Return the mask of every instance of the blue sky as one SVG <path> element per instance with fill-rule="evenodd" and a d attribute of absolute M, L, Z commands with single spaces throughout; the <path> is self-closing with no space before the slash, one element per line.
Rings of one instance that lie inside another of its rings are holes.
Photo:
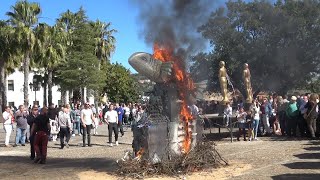
<path fill-rule="evenodd" d="M 144 42 L 143 37 L 139 37 L 139 27 L 137 18 L 138 14 L 138 10 L 136 6 L 131 2 L 134 0 L 29 0 L 32 2 L 39 2 L 42 8 L 42 13 L 39 22 L 45 22 L 49 24 L 54 24 L 59 15 L 69 9 L 73 12 L 77 11 L 82 5 L 87 12 L 87 16 L 92 20 L 100 19 L 101 21 L 110 22 L 113 24 L 110 26 L 118 31 L 115 35 L 117 42 L 116 46 L 116 50 L 111 59 L 113 63 L 116 62 L 123 64 L 127 68 L 128 68 L 132 71 L 134 71 L 128 63 L 128 57 L 135 52 L 139 51 L 148 52 L 152 53 L 152 47 L 147 47 Z M 0 5 L 0 19 L 7 19 L 6 12 L 10 10 L 11 6 L 15 4 L 16 0 L 1 0 Z M 223 0 L 218 1 L 223 2 Z"/>
<path fill-rule="evenodd" d="M 115 35 L 117 40 L 116 49 L 115 53 L 112 56 L 112 62 L 117 62 L 123 64 L 126 68 L 130 68 L 130 70 L 133 70 L 128 63 L 128 57 L 135 52 L 140 51 L 149 52 L 153 49 L 147 47 L 144 43 L 143 38 L 139 38 L 138 34 L 139 31 L 137 23 L 138 9 L 128 0 L 29 0 L 32 2 L 39 2 L 42 8 L 42 13 L 39 22 L 46 22 L 49 24 L 54 24 L 59 15 L 69 9 L 73 12 L 77 11 L 82 4 L 87 13 L 89 19 L 93 20 L 100 19 L 101 21 L 110 22 L 112 23 L 112 27 L 118 31 Z M 7 19 L 6 12 L 9 11 L 11 6 L 15 4 L 16 0 L 1 0 L 0 5 L 0 19 Z"/>

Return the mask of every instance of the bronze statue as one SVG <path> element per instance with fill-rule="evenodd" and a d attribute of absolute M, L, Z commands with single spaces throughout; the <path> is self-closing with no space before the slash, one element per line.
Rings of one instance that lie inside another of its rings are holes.
<path fill-rule="evenodd" d="M 244 83 L 246 90 L 246 97 L 247 95 L 246 102 L 248 103 L 252 103 L 253 98 L 252 95 L 253 97 L 252 93 L 251 80 L 251 76 L 248 64 L 246 62 L 244 65 L 243 75 Z"/>
<path fill-rule="evenodd" d="M 221 91 L 223 98 L 222 103 L 225 104 L 229 101 L 227 93 L 228 93 L 227 86 L 227 74 L 225 66 L 225 62 L 224 61 L 220 61 L 219 66 L 220 64 L 219 77 Z"/>

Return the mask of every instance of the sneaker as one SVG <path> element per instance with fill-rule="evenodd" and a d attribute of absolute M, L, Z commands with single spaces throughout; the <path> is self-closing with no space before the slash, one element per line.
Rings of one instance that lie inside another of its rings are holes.
<path fill-rule="evenodd" d="M 68 148 L 69 148 L 69 144 L 67 143 L 64 145 Z"/>
<path fill-rule="evenodd" d="M 4 146 L 8 147 L 12 147 L 12 145 L 8 144 Z"/>
<path fill-rule="evenodd" d="M 113 144 L 111 143 L 108 144 L 110 145 L 108 146 L 113 147 Z"/>
<path fill-rule="evenodd" d="M 119 144 L 117 140 L 116 142 L 116 146 L 120 145 Z"/>
<path fill-rule="evenodd" d="M 19 145 L 15 144 L 14 143 L 13 147 L 17 147 Z"/>
<path fill-rule="evenodd" d="M 249 138 L 249 141 L 253 140 L 251 139 L 253 138 Z"/>
<path fill-rule="evenodd" d="M 77 134 L 80 136 L 82 136 L 82 134 Z"/>
<path fill-rule="evenodd" d="M 258 138 L 254 138 L 254 140 L 258 141 L 259 139 Z"/>
<path fill-rule="evenodd" d="M 72 134 L 72 137 L 75 137 L 75 134 Z"/>
<path fill-rule="evenodd" d="M 25 144 L 22 144 L 22 146 L 25 146 Z"/>

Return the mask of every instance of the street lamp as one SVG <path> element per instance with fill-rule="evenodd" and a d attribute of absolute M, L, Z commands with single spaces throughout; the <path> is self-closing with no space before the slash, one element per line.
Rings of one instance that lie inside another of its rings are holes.
<path fill-rule="evenodd" d="M 33 104 L 35 105 L 37 103 L 36 96 L 36 92 L 39 91 L 39 83 L 35 77 L 34 75 L 33 79 L 33 83 L 30 82 L 29 84 L 30 90 L 35 92 L 35 99 Z"/>

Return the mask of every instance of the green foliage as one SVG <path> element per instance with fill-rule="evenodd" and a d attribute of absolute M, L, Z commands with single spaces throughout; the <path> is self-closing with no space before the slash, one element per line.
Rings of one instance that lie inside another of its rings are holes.
<path fill-rule="evenodd" d="M 319 41 L 320 25 L 319 27 L 320 11 L 320 2 L 315 0 L 296 1 L 292 0 L 282 1 L 272 4 L 268 1 L 260 1 L 246 2 L 239 0 L 226 2 L 226 8 L 221 8 L 213 12 L 207 23 L 200 27 L 199 30 L 205 38 L 209 40 L 213 49 L 212 53 L 208 54 L 201 54 L 195 57 L 192 71 L 196 76 L 200 76 L 204 67 L 209 64 L 211 68 L 208 72 L 210 78 L 213 78 L 209 87 L 218 89 L 218 62 L 222 60 L 226 62 L 226 66 L 230 77 L 236 88 L 242 89 L 243 86 L 242 73 L 244 63 L 248 63 L 251 71 L 253 90 L 269 90 L 284 93 L 291 89 L 305 85 L 312 77 L 312 73 L 319 73 L 320 47 Z M 201 59 L 201 63 L 196 61 Z"/>
<path fill-rule="evenodd" d="M 116 63 L 117 64 L 106 64 L 103 68 L 103 70 L 107 77 L 106 81 L 106 85 L 104 88 L 104 90 L 107 94 L 110 99 L 111 102 L 130 102 L 137 101 L 137 100 L 139 96 L 138 86 L 136 82 L 132 76 L 130 75 L 130 71 L 124 67 L 120 64 Z"/>
<path fill-rule="evenodd" d="M 114 36 L 112 35 L 116 32 L 118 32 L 114 29 L 110 29 L 111 23 L 105 23 L 98 20 L 94 22 L 90 22 L 94 32 L 95 48 L 95 54 L 97 57 L 101 62 L 102 63 L 105 61 L 110 62 L 110 57 L 112 52 L 113 53 L 115 50 L 115 43 L 116 41 Z"/>
<path fill-rule="evenodd" d="M 104 84 L 105 76 L 101 75 L 104 74 L 98 69 L 99 63 L 98 58 L 94 54 L 94 48 L 95 50 L 94 41 L 94 33 L 92 28 L 85 19 L 75 22 L 73 32 L 71 35 L 71 39 L 72 43 L 69 47 L 67 57 L 67 61 L 57 70 L 60 81 L 61 88 L 67 90 L 75 88 L 82 88 L 84 87 L 95 90 L 100 90 Z M 86 16 L 81 16 L 84 18 Z"/>

